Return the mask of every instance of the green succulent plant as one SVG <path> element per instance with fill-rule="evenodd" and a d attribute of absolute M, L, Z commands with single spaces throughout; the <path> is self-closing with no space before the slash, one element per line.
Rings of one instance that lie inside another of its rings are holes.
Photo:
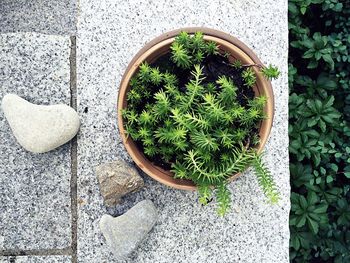
<path fill-rule="evenodd" d="M 239 72 L 244 83 L 242 87 L 237 86 L 234 80 L 228 75 L 218 75 L 216 81 L 207 81 L 207 77 L 202 63 L 207 59 L 214 56 L 225 58 L 216 43 L 204 40 L 201 31 L 191 35 L 183 31 L 176 38 L 171 47 L 171 55 L 169 63 L 177 69 L 172 72 L 146 63 L 141 64 L 138 72 L 130 82 L 131 87 L 127 97 L 127 106 L 122 113 L 125 123 L 125 130 L 150 160 L 159 160 L 174 173 L 175 178 L 192 180 L 198 187 L 200 204 L 206 204 L 215 193 L 218 209 L 218 214 L 224 215 L 230 207 L 230 192 L 227 187 L 227 179 L 233 174 L 244 171 L 248 166 L 253 166 L 259 182 L 265 194 L 272 203 L 276 203 L 279 198 L 279 193 L 270 173 L 264 166 L 262 159 L 254 147 L 259 144 L 258 126 L 265 117 L 264 110 L 267 98 L 263 96 L 239 99 L 243 92 L 239 89 L 250 89 L 255 85 L 256 77 L 254 72 L 250 66 L 243 68 L 242 63 L 236 60 L 231 68 Z M 272 67 L 262 68 L 261 72 L 268 78 L 276 78 L 278 70 Z M 181 86 L 181 76 L 175 72 L 179 71 L 184 72 L 189 72 L 186 82 Z"/>

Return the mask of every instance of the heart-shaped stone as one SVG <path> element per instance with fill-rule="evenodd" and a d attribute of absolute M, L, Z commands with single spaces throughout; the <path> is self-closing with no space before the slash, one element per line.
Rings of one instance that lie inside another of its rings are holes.
<path fill-rule="evenodd" d="M 30 152 L 39 153 L 47 152 L 64 144 L 73 138 L 79 130 L 80 122 L 77 112 L 72 108 L 64 104 L 52 105 L 36 105 L 29 102 L 14 94 L 7 94 L 2 101 L 2 108 L 15 137 L 20 145 Z"/>
<path fill-rule="evenodd" d="M 151 200 L 143 200 L 137 204 L 121 216 L 115 218 L 107 214 L 103 215 L 100 221 L 100 228 L 105 238 L 107 243 L 118 261 L 126 258 L 132 251 L 138 247 L 138 246 L 151 230 L 157 221 L 158 214 L 156 208 Z"/>

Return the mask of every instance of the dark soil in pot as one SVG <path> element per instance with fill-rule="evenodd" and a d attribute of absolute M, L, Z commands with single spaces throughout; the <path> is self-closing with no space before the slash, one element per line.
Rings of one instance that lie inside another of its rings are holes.
<path fill-rule="evenodd" d="M 202 84 L 205 85 L 209 83 L 214 83 L 221 76 L 226 76 L 232 79 L 234 83 L 238 88 L 237 99 L 241 106 L 245 107 L 250 99 L 253 99 L 255 95 L 253 89 L 244 85 L 244 81 L 242 77 L 242 72 L 246 67 L 235 68 L 230 61 L 227 55 L 219 53 L 215 55 L 211 55 L 204 59 L 200 66 L 203 67 L 203 73 L 205 78 Z M 179 88 L 182 92 L 186 92 L 186 85 L 192 77 L 189 70 L 184 70 L 176 65 L 171 59 L 171 53 L 166 53 L 150 64 L 150 66 L 159 68 L 162 73 L 168 71 L 177 76 L 179 83 Z M 160 156 L 157 155 L 153 157 L 147 157 L 152 163 L 166 170 L 171 170 L 171 163 L 175 162 L 175 159 L 170 160 L 170 163 L 164 162 Z M 249 140 L 254 136 L 259 136 L 259 124 L 257 127 L 251 130 L 251 132 L 247 135 L 243 141 L 244 144 L 249 145 Z M 137 109 L 141 112 L 145 104 L 155 102 L 152 97 L 149 99 L 145 99 L 143 105 Z M 163 87 L 160 85 L 151 87 L 153 93 L 155 93 Z M 136 145 L 142 152 L 144 151 L 142 143 L 136 141 Z M 240 123 L 233 123 L 232 129 L 238 128 Z M 214 89 L 218 90 L 217 85 Z"/>

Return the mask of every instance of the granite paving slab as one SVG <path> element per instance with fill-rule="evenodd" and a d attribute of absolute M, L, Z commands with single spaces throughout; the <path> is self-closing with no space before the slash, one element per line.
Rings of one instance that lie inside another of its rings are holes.
<path fill-rule="evenodd" d="M 45 154 L 34 154 L 26 151 L 17 143 L 1 109 L 0 111 L 0 232 L 0 250 L 17 249 L 53 249 L 69 247 L 71 243 L 71 210 L 70 187 L 71 169 L 70 144 L 65 145 Z M 15 93 L 33 103 L 42 104 L 70 103 L 70 67 L 69 63 L 70 47 L 70 37 L 44 35 L 35 33 L 9 33 L 0 35 L 0 100 L 6 93 Z"/>
<path fill-rule="evenodd" d="M 283 0 L 271 1 L 266 0 L 240 1 L 199 0 L 167 1 L 119 1 L 105 0 L 101 1 L 81 0 L 77 39 L 77 87 L 78 110 L 83 122 L 78 140 L 78 262 L 113 262 L 113 257 L 101 234 L 98 224 L 100 217 L 106 212 L 117 216 L 143 199 L 151 199 L 155 204 L 159 212 L 159 220 L 149 236 L 126 262 L 270 262 L 289 262 L 289 194 L 290 190 L 288 161 L 288 97 L 287 66 L 288 46 L 287 1 Z M 281 192 L 281 200 L 278 206 L 271 206 L 266 203 L 253 172 L 249 170 L 231 185 L 233 210 L 225 218 L 217 218 L 214 203 L 202 208 L 197 202 L 197 193 L 171 189 L 151 179 L 145 174 L 145 188 L 141 191 L 124 198 L 124 203 L 106 211 L 99 190 L 94 168 L 98 164 L 118 158 L 131 162 L 118 134 L 116 106 L 119 82 L 123 73 L 132 58 L 143 45 L 155 37 L 167 31 L 185 26 L 206 26 L 227 32 L 237 37 L 249 46 L 265 64 L 271 63 L 279 67 L 282 73 L 280 78 L 273 83 L 275 98 L 275 116 L 271 136 L 267 144 L 264 159 L 271 170 Z"/>
<path fill-rule="evenodd" d="M 21 0 L 1 0 L 0 5 L 0 33 L 17 32 L 31 32 L 29 31 L 51 34 L 70 35 L 74 35 L 76 31 L 76 13 L 77 5 L 76 0 L 37 0 L 33 1 Z"/>
<path fill-rule="evenodd" d="M 71 261 L 71 257 L 69 256 L 11 256 L 7 257 L 0 257 L 0 262 L 3 263 L 70 263 Z"/>

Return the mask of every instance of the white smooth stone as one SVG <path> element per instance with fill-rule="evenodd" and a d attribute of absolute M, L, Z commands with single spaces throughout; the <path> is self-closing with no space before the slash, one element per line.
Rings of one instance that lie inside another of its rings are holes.
<path fill-rule="evenodd" d="M 80 123 L 79 117 L 76 111 L 72 108 L 64 104 L 50 105 L 35 105 L 14 94 L 6 94 L 2 100 L 2 108 L 6 118 L 19 144 L 28 151 L 36 153 L 42 153 L 50 151 L 64 144 L 69 141 L 75 136 L 79 129 Z"/>

